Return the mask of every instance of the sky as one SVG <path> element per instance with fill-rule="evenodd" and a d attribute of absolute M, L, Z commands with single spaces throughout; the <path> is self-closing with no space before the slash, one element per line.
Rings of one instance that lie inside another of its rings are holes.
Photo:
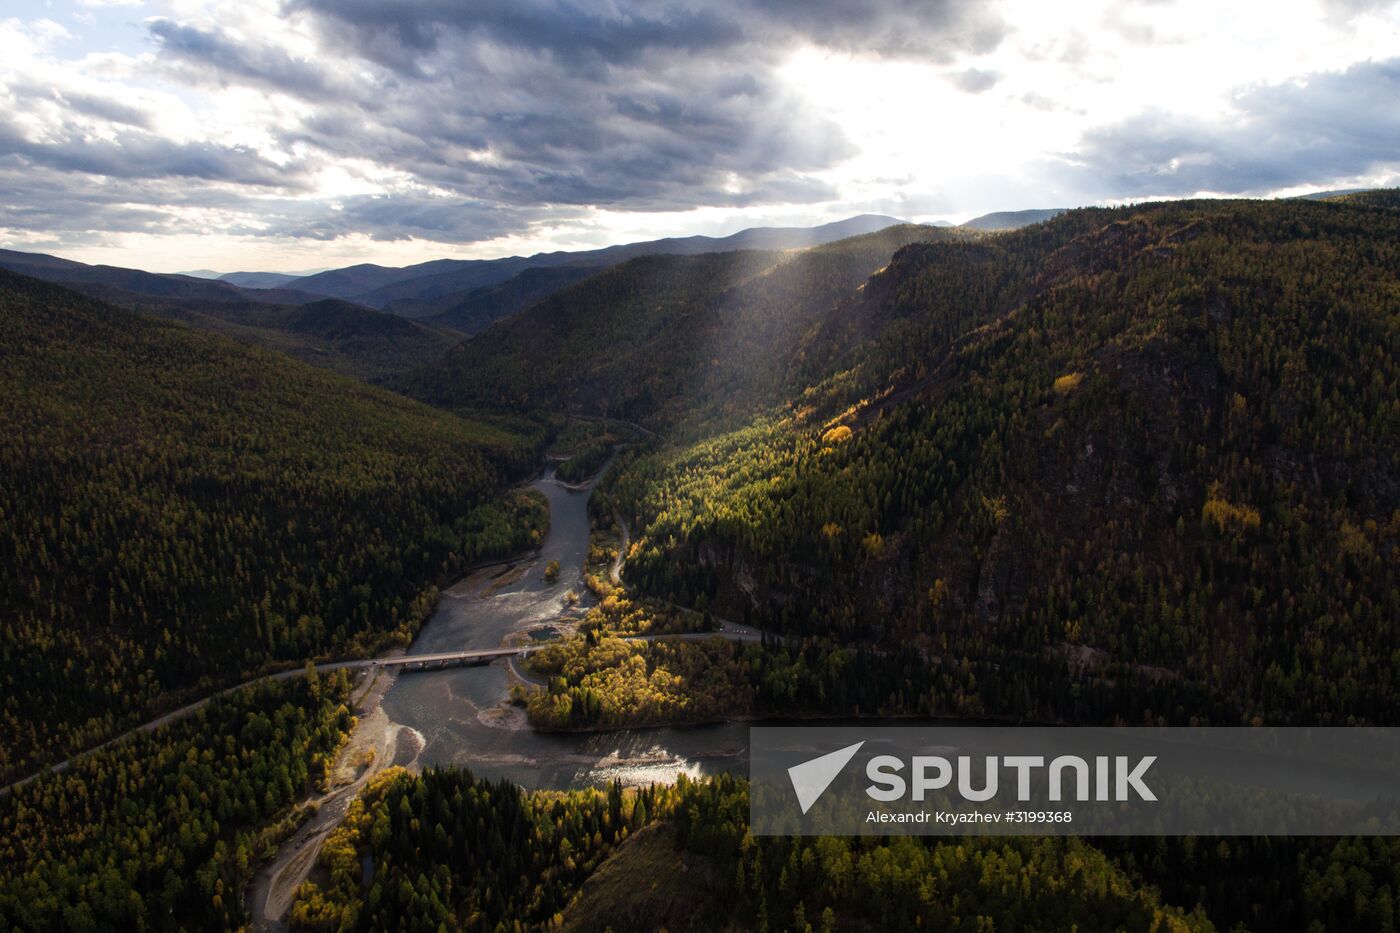
<path fill-rule="evenodd" d="M 810 225 L 870 211 L 913 221 L 963 220 L 984 212 L 1192 196 L 1265 196 L 1400 183 L 1400 3 L 1362 0 L 994 0 L 646 0 L 4 0 L 0 19 L 0 246 L 154 270 L 299 271 L 366 262 L 401 265 L 437 258 L 488 258 L 767 225 Z"/>

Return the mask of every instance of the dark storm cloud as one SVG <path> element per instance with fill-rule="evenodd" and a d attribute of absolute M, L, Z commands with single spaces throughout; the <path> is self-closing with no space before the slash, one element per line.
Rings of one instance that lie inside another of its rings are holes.
<path fill-rule="evenodd" d="M 656 0 L 646 3 L 561 0 L 286 0 L 287 24 L 319 46 L 314 54 L 291 55 L 273 32 L 261 34 L 156 17 L 145 22 L 160 73 L 194 87 L 243 87 L 288 96 L 305 104 L 264 127 L 281 156 L 275 161 L 252 149 L 164 139 L 148 115 L 119 101 L 68 95 L 59 102 L 71 112 L 110 123 L 105 133 L 83 132 L 69 122 L 24 134 L 0 114 L 0 171 L 69 179 L 65 216 L 0 175 L 8 226 L 46 223 L 76 229 L 184 229 L 174 210 L 200 198 L 230 214 L 248 211 L 247 225 L 220 231 L 327 239 L 357 232 L 383 239 L 415 237 L 466 243 L 526 231 L 539 221 L 583 220 L 589 208 L 642 211 L 820 202 L 839 194 L 815 175 L 858 151 L 839 125 L 777 72 L 793 51 L 809 46 L 867 56 L 951 63 L 961 54 L 990 51 L 1000 42 L 1007 27 L 985 4 L 943 0 L 852 0 L 818 3 L 793 0 Z M 395 194 L 337 200 L 307 196 L 317 169 L 343 161 L 389 175 Z M 967 72 L 959 81 L 971 91 L 991 85 L 995 75 Z M 112 201 L 99 194 L 140 186 L 139 201 Z"/>
<path fill-rule="evenodd" d="M 32 230 L 64 235 L 76 232 L 89 232 L 95 217 L 100 217 L 101 230 L 107 233 L 130 232 L 167 232 L 175 220 L 169 212 L 154 208 L 93 202 L 81 197 L 73 197 L 71 192 L 62 190 L 60 198 L 40 201 L 31 195 L 20 200 L 13 197 L 16 193 L 0 179 L 0 186 L 5 186 L 0 192 L 0 227 L 21 230 Z M 66 242 L 72 237 L 64 236 Z"/>
<path fill-rule="evenodd" d="M 185 67 L 193 78 L 206 77 L 221 83 L 241 81 L 306 97 L 322 97 L 344 89 L 334 87 L 325 71 L 308 62 L 295 59 L 280 49 L 261 48 L 236 41 L 220 31 L 193 27 L 162 18 L 148 21 L 147 28 L 167 64 Z"/>
<path fill-rule="evenodd" d="M 287 9 L 317 14 L 328 29 L 368 58 L 415 74 L 422 73 L 424 56 L 440 50 L 444 42 L 463 37 L 507 47 L 546 52 L 557 62 L 625 65 L 658 52 L 708 54 L 747 46 L 751 52 L 784 51 L 802 42 L 853 52 L 947 60 L 956 52 L 985 52 L 997 47 L 1006 25 L 983 4 L 944 0 L 747 0 L 712 0 L 706 3 L 660 0 L 634 10 L 615 3 L 551 2 L 547 0 L 479 0 L 470 4 L 451 0 L 404 0 L 393 4 L 372 0 L 288 0 Z"/>
<path fill-rule="evenodd" d="M 216 30 L 160 19 L 148 24 L 164 67 L 200 83 L 243 84 L 284 93 L 313 103 L 311 115 L 281 132 L 280 147 L 359 159 L 397 170 L 440 192 L 439 210 L 426 211 L 416 197 L 376 199 L 372 212 L 327 217 L 324 223 L 297 228 L 307 236 L 343 227 L 347 217 L 386 224 L 383 233 L 472 238 L 543 206 L 595 206 L 626 210 L 681 210 L 695 207 L 810 202 L 834 198 L 835 190 L 811 176 L 857 151 L 840 126 L 781 82 L 774 70 L 792 50 L 807 44 L 871 55 L 950 60 L 955 52 L 993 49 L 1003 34 L 1003 23 L 979 4 L 877 0 L 814 4 L 790 1 L 694 3 L 671 0 L 626 8 L 610 3 L 491 0 L 468 4 L 447 0 L 289 0 L 284 11 L 318 36 L 325 53 L 313 63 Z M 491 203 L 497 211 L 486 216 L 453 208 L 464 203 Z"/>
<path fill-rule="evenodd" d="M 287 10 L 309 13 L 329 43 L 387 68 L 402 81 L 385 121 L 353 146 L 384 160 L 400 159 L 438 184 L 524 203 L 596 203 L 640 209 L 735 202 L 714 197 L 735 176 L 751 188 L 749 203 L 783 191 L 790 195 L 825 196 L 825 189 L 766 176 L 822 170 L 855 150 L 839 126 L 780 86 L 772 69 L 801 42 L 882 55 L 950 56 L 953 49 L 988 49 L 1000 40 L 1002 24 L 977 4 L 865 0 L 820 4 L 773 0 L 757 3 L 657 3 L 626 12 L 613 4 L 547 3 L 537 0 L 487 0 L 467 5 L 451 0 L 410 0 L 392 5 L 372 0 L 292 0 Z M 491 150 L 490 160 L 439 157 L 442 150 Z M 346 112 L 313 120 L 321 128 L 354 121 Z M 337 137 L 321 137 L 312 125 L 312 139 L 329 147 Z"/>
<path fill-rule="evenodd" d="M 73 90 L 61 90 L 52 86 L 18 85 L 11 84 L 10 91 L 20 102 L 50 100 L 64 108 L 67 112 L 142 129 L 151 129 L 152 117 L 146 111 L 110 97 L 91 94 Z"/>
<path fill-rule="evenodd" d="M 39 164 L 19 165 L 0 158 L 0 228 L 39 231 L 61 237 L 65 243 L 89 242 L 85 234 L 144 233 L 200 233 L 204 228 L 181 218 L 178 208 L 220 209 L 229 205 L 229 192 L 195 184 L 172 187 L 162 180 L 106 178 L 101 185 L 78 185 L 70 173 Z"/>
<path fill-rule="evenodd" d="M 408 195 L 392 196 L 363 196 L 342 200 L 334 211 L 309 211 L 292 203 L 281 205 L 284 213 L 275 229 L 276 235 L 328 240 L 354 233 L 366 233 L 376 240 L 385 241 L 419 238 L 466 243 L 487 240 L 517 232 L 532 223 L 547 219 L 558 222 L 558 212 L 543 208 L 506 208 L 487 202 Z"/>
<path fill-rule="evenodd" d="M 1305 82 L 1259 87 L 1238 95 L 1234 102 L 1236 115 L 1225 123 L 1153 111 L 1089 134 L 1072 160 L 1103 196 L 1175 195 L 1204 191 L 1256 193 L 1359 175 L 1400 160 L 1400 66 L 1399 59 L 1358 64 L 1342 72 L 1314 74 Z"/>
<path fill-rule="evenodd" d="M 256 237 L 290 237 L 327 241 L 360 232 L 382 241 L 412 238 L 474 242 L 514 232 L 542 219 L 556 222 L 570 218 L 551 208 L 511 209 L 488 203 L 408 195 L 392 197 L 357 196 L 332 203 L 271 195 L 227 187 L 195 184 L 176 188 L 148 179 L 107 179 L 102 186 L 74 186 L 72 176 L 46 167 L 13 167 L 0 160 L 0 229 L 40 231 L 57 237 L 52 245 L 91 243 L 113 234 L 134 233 L 201 235 L 213 231 L 230 235 Z"/>
<path fill-rule="evenodd" d="M 41 141 L 31 140 L 13 123 L 0 114 L 0 162 L 119 179 L 191 179 L 270 187 L 296 187 L 299 181 L 297 172 L 274 164 L 252 149 L 200 143 L 180 143 L 149 133 L 120 130 L 110 138 L 96 138 L 68 124 Z"/>
<path fill-rule="evenodd" d="M 503 47 L 546 53 L 555 61 L 574 69 L 626 65 L 655 52 L 691 53 L 732 45 L 744 39 L 740 26 L 709 9 L 692 10 L 676 4 L 658 4 L 652 9 L 623 11 L 603 4 L 555 3 L 532 0 L 486 0 L 469 4 L 440 0 L 413 0 L 391 4 L 366 0 L 289 0 L 287 10 L 315 14 L 325 32 L 367 59 L 418 77 L 432 70 L 432 55 L 464 38 Z"/>

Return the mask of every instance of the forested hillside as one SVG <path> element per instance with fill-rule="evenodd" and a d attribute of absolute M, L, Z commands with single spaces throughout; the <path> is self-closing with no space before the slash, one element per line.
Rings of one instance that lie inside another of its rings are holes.
<path fill-rule="evenodd" d="M 868 930 L 960 929 L 1184 931 L 1214 929 L 1206 917 L 1165 905 L 1158 895 L 1079 840 L 1036 839 L 943 841 L 897 838 L 787 840 L 747 836 L 747 786 L 729 777 L 646 789 L 527 794 L 507 782 L 485 783 L 462 771 L 430 771 L 418 777 L 391 770 L 375 780 L 321 853 L 330 886 L 304 885 L 291 915 L 293 931 L 432 929 L 489 930 L 543 928 L 560 923 L 568 930 Z"/>
<path fill-rule="evenodd" d="M 310 365 L 378 383 L 440 358 L 462 338 L 458 331 L 414 321 L 332 298 L 298 305 L 233 304 L 223 305 L 164 300 L 144 299 L 128 303 L 133 310 L 146 311 L 244 342 L 282 352 Z"/>
<path fill-rule="evenodd" d="M 575 410 L 661 425 L 698 412 L 724 417 L 751 410 L 756 401 L 773 399 L 786 364 L 810 326 L 853 292 L 901 246 L 921 241 L 955 239 L 964 236 L 937 228 L 903 225 L 791 254 L 745 251 L 692 256 L 653 256 L 633 260 L 556 293 L 456 347 L 441 364 L 426 367 L 398 383 L 407 393 L 444 407 L 490 406 L 516 410 Z"/>
<path fill-rule="evenodd" d="M 259 859 L 299 822 L 291 807 L 324 778 L 327 764 L 352 725 L 346 702 L 350 683 L 343 673 L 259 684 L 216 699 L 188 720 L 137 736 L 86 757 L 62 774 L 44 777 L 0 797 L 0 929 L 42 931 L 147 930 L 231 930 L 248 921 L 242 894 Z"/>
<path fill-rule="evenodd" d="M 224 334 L 240 341 L 279 350 L 311 364 L 345 374 L 371 380 L 401 373 L 438 358 L 461 337 L 453 328 L 420 324 L 349 302 L 327 300 L 318 295 L 278 288 L 237 287 L 229 281 L 152 273 L 109 266 L 92 266 L 46 255 L 0 250 L 0 269 L 61 285 L 97 300 L 181 321 L 199 329 Z"/>
<path fill-rule="evenodd" d="M 300 663 L 306 656 L 357 653 L 408 641 L 434 599 L 433 585 L 473 560 L 524 549 L 545 520 L 542 503 L 527 495 L 500 496 L 513 474 L 533 464 L 543 438 L 467 421 L 280 356 L 98 303 L 56 286 L 0 273 L 0 528 L 0 608 L 4 617 L 0 672 L 0 776 L 10 777 L 97 741 L 192 692 L 227 683 L 276 661 Z"/>
<path fill-rule="evenodd" d="M 312 882 L 303 885 L 291 913 L 291 929 L 337 931 L 404 929 L 528 929 L 546 926 L 564 909 L 573 890 L 621 840 L 649 819 L 649 802 L 667 790 L 647 790 L 627 800 L 616 784 L 607 794 L 593 791 L 527 794 L 508 781 L 484 782 L 461 770 L 429 771 L 418 777 L 399 769 L 391 769 L 376 777 L 353 803 L 343 824 L 327 841 L 319 858 L 329 878 L 325 888 Z M 369 885 L 365 884 L 364 864 L 373 865 Z"/>
<path fill-rule="evenodd" d="M 564 288 L 598 273 L 599 267 L 569 267 L 556 268 L 528 268 L 505 282 L 429 301 L 396 303 L 392 308 L 393 312 L 421 318 L 423 322 L 438 327 L 452 329 L 466 335 L 478 333 L 496 321 L 522 310 Z"/>
<path fill-rule="evenodd" d="M 837 645 L 914 645 L 928 657 L 978 665 L 979 680 L 1014 675 L 1015 714 L 1056 720 L 1391 723 L 1400 708 L 1398 542 L 1400 538 L 1400 301 L 1400 214 L 1375 197 L 1341 202 L 1184 202 L 1117 210 L 1084 210 L 995 238 L 909 245 L 855 297 L 815 324 L 787 361 L 788 404 L 760 410 L 747 426 L 698 441 L 668 444 L 617 475 L 609 493 L 638 534 L 626 578 L 643 591 Z M 1090 705 L 1069 680 L 1115 686 L 1116 702 Z"/>

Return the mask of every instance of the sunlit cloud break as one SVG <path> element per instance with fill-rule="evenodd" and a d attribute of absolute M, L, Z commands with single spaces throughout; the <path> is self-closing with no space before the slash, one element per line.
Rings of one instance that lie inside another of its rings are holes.
<path fill-rule="evenodd" d="M 1052 6 L 1031 2 L 684 2 L 626 3 L 418 0 L 258 0 L 233 4 L 201 0 L 18 0 L 0 23 L 0 246 L 54 251 L 73 258 L 171 270 L 192 267 L 291 269 L 365 261 L 398 264 L 442 256 L 487 257 L 694 233 L 723 234 L 751 225 L 818 223 L 869 210 L 914 220 L 961 219 L 987 211 L 1193 195 L 1262 195 L 1393 183 L 1399 171 L 1400 120 L 1391 104 L 1400 90 L 1400 8 L 1394 3 L 1087 2 Z"/>

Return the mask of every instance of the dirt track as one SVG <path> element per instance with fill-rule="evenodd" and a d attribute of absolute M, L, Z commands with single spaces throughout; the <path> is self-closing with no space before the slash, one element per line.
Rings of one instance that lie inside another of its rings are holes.
<path fill-rule="evenodd" d="M 258 871 L 248 891 L 248 900 L 254 928 L 260 930 L 282 930 L 297 889 L 310 873 L 324 841 L 343 819 L 352 800 L 371 779 L 392 764 L 408 764 L 416 753 L 416 737 L 411 730 L 390 721 L 379 704 L 396 675 L 389 670 L 370 670 L 363 677 L 372 678 L 362 685 L 355 703 L 357 722 L 350 739 L 338 756 L 331 791 L 307 801 L 317 811 L 279 850 L 277 856 Z M 373 752 L 373 759 L 365 766 L 367 752 Z"/>

